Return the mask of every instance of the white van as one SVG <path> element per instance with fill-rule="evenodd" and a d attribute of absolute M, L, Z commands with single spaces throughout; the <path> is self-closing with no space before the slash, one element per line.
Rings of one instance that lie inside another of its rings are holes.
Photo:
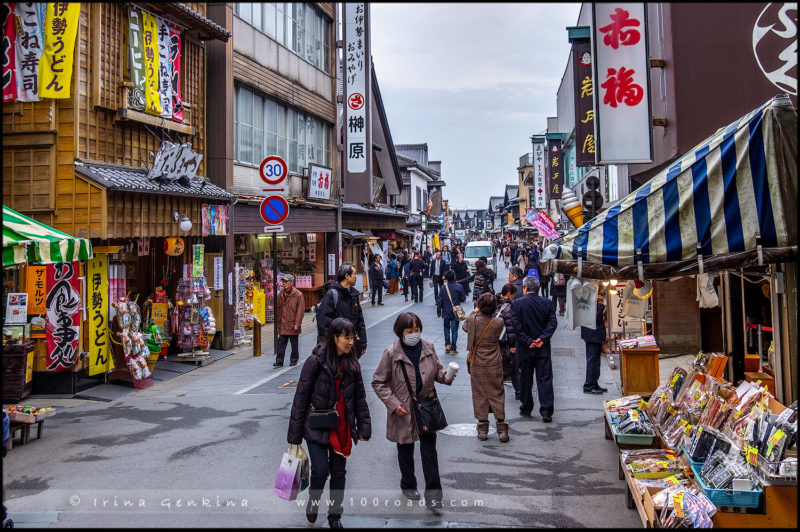
<path fill-rule="evenodd" d="M 475 271 L 475 263 L 482 257 L 486 257 L 489 262 L 488 266 L 496 272 L 496 260 L 492 252 L 492 242 L 487 240 L 483 240 L 481 241 L 471 241 L 466 244 L 464 252 L 464 261 L 468 263 L 469 271 L 472 275 Z"/>

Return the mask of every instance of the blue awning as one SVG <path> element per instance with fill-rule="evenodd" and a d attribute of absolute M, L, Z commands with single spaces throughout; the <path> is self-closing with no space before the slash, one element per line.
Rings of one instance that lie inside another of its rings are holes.
<path fill-rule="evenodd" d="M 612 205 L 608 209 L 548 247 L 544 259 L 575 260 L 580 255 L 584 261 L 615 267 L 634 266 L 637 248 L 643 264 L 671 263 L 698 258 L 698 251 L 704 258 L 735 254 L 757 249 L 757 234 L 764 249 L 798 245 L 796 227 L 785 219 L 797 220 L 788 204 L 797 194 L 797 113 L 788 97 L 777 96 L 765 104 L 718 131 L 632 193 Z"/>

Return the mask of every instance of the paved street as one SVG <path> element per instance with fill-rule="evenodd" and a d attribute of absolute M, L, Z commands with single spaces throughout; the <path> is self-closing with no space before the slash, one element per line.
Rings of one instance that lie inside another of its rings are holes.
<path fill-rule="evenodd" d="M 273 369 L 274 356 L 253 357 L 248 347 L 210 365 L 109 402 L 35 397 L 25 404 L 58 404 L 58 415 L 48 420 L 43 438 L 13 449 L 3 464 L 6 503 L 17 526 L 101 527 L 120 526 L 155 527 L 305 527 L 303 512 L 307 491 L 295 502 L 284 501 L 271 493 L 286 441 L 287 420 L 302 362 L 310 352 L 317 335 L 312 325 L 300 339 L 301 365 Z M 619 396 L 609 365 L 603 363 L 600 384 L 611 389 L 605 396 L 583 395 L 584 347 L 578 331 L 569 331 L 563 317 L 552 344 L 556 405 L 553 424 L 543 424 L 535 406 L 533 418 L 520 418 L 511 386 L 505 387 L 511 442 L 502 445 L 494 432 L 485 443 L 472 436 L 438 435 L 438 448 L 445 506 L 442 515 L 434 518 L 426 509 L 411 505 L 400 495 L 396 445 L 385 440 L 386 409 L 369 386 L 367 392 L 373 423 L 373 439 L 356 446 L 349 460 L 343 525 L 349 527 L 527 526 L 532 527 L 633 527 L 641 525 L 635 512 L 625 508 L 624 483 L 617 478 L 616 447 L 603 437 L 602 399 Z M 465 370 L 466 334 L 460 331 L 457 356 L 444 355 L 442 320 L 436 318 L 433 293 L 426 280 L 424 303 L 405 303 L 401 294 L 385 296 L 385 307 L 365 305 L 369 350 L 361 360 L 364 379 L 369 382 L 384 348 L 396 338 L 391 329 L 398 311 L 410 310 L 419 314 L 424 324 L 423 337 L 434 342 L 443 364 L 455 359 Z M 474 426 L 468 373 L 462 370 L 451 387 L 437 385 L 449 424 Z M 498 290 L 508 276 L 503 265 L 495 285 Z M 416 468 L 420 488 L 424 486 L 418 450 Z M 265 342 L 265 352 L 271 352 L 271 342 Z M 316 526 L 327 526 L 323 517 Z"/>

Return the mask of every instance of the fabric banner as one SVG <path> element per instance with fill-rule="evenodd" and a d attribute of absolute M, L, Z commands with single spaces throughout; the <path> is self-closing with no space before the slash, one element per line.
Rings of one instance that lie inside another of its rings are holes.
<path fill-rule="evenodd" d="M 129 13 L 129 60 L 130 78 L 134 86 L 129 89 L 128 96 L 128 104 L 130 108 L 135 110 L 144 111 L 146 103 L 145 92 L 144 49 L 142 34 L 140 13 L 132 8 Z"/>
<path fill-rule="evenodd" d="M 39 69 L 39 96 L 57 99 L 63 99 L 70 98 L 71 79 L 73 70 L 74 51 L 81 8 L 81 3 L 66 2 L 68 3 L 48 3 L 44 27 L 44 51 L 40 58 Z"/>
<path fill-rule="evenodd" d="M 222 236 L 227 235 L 227 206 L 202 204 L 201 207 L 202 231 L 202 236 Z"/>
<path fill-rule="evenodd" d="M 171 63 L 169 59 L 170 53 L 170 37 L 169 22 L 162 18 L 157 17 L 158 44 L 159 66 L 159 90 L 161 101 L 161 117 L 171 119 L 172 117 L 172 84 L 171 86 L 172 70 Z"/>
<path fill-rule="evenodd" d="M 202 277 L 204 274 L 204 244 L 198 244 L 193 246 L 193 260 L 191 270 L 191 275 L 194 277 Z"/>
<path fill-rule="evenodd" d="M 30 264 L 27 268 L 26 280 L 27 292 L 29 296 L 28 301 L 28 309 L 27 313 L 31 315 L 38 315 L 45 314 L 46 310 L 46 266 L 31 266 Z"/>
<path fill-rule="evenodd" d="M 548 197 L 551 199 L 560 199 L 564 185 L 564 173 L 563 166 L 562 145 L 560 140 L 554 140 L 550 139 L 548 142 L 548 152 L 547 159 L 549 180 L 548 191 Z"/>
<path fill-rule="evenodd" d="M 64 371 L 72 367 L 78 360 L 78 347 L 81 318 L 81 302 L 79 272 L 79 262 L 48 264 L 47 268 L 46 330 L 47 366 L 47 371 Z"/>
<path fill-rule="evenodd" d="M 142 12 L 142 29 L 144 48 L 145 94 L 146 103 L 145 112 L 150 115 L 159 116 L 161 113 L 161 96 L 159 90 L 159 65 L 157 25 L 156 17 L 145 12 Z"/>
<path fill-rule="evenodd" d="M 181 95 L 181 82 L 180 78 L 181 58 L 181 30 L 177 27 L 170 24 L 170 58 L 172 70 L 172 119 L 179 122 L 183 122 L 183 107 Z"/>
<path fill-rule="evenodd" d="M 43 52 L 44 40 L 42 11 L 39 7 L 47 4 L 31 3 L 16 3 L 14 13 L 18 27 L 21 32 L 17 35 L 15 47 L 15 54 L 17 93 L 17 100 L 25 102 L 39 101 L 38 90 L 38 78 L 40 58 Z"/>
<path fill-rule="evenodd" d="M 15 53 L 16 31 L 14 15 L 15 3 L 3 3 L 0 9 L 0 18 L 3 22 L 3 102 L 10 102 L 17 98 L 17 87 L 15 65 Z"/>
<path fill-rule="evenodd" d="M 591 281 L 586 281 L 573 277 L 567 282 L 567 313 L 569 324 L 573 330 L 580 326 L 595 329 L 596 325 L 597 285 Z"/>
<path fill-rule="evenodd" d="M 261 324 L 265 323 L 266 315 L 265 317 L 266 307 L 266 297 L 263 289 L 255 287 L 253 289 L 253 315 L 258 319 Z"/>
<path fill-rule="evenodd" d="M 595 165 L 594 115 L 593 100 L 593 79 L 591 47 L 590 39 L 573 41 L 572 48 L 574 89 L 575 132 L 576 137 L 574 155 L 576 159 L 576 165 L 580 167 L 589 167 Z"/>
<path fill-rule="evenodd" d="M 89 342 L 89 376 L 105 373 L 114 367 L 109 348 L 109 312 L 108 263 L 106 254 L 97 254 L 88 263 L 88 269 L 87 273 L 89 297 L 88 305 L 89 309 L 88 326 Z"/>

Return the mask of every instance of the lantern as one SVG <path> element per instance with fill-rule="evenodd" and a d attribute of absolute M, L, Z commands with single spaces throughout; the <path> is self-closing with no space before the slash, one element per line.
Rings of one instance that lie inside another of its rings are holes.
<path fill-rule="evenodd" d="M 184 250 L 184 242 L 182 238 L 176 237 L 165 238 L 164 245 L 164 250 L 167 255 L 172 256 L 178 256 L 182 254 Z"/>

